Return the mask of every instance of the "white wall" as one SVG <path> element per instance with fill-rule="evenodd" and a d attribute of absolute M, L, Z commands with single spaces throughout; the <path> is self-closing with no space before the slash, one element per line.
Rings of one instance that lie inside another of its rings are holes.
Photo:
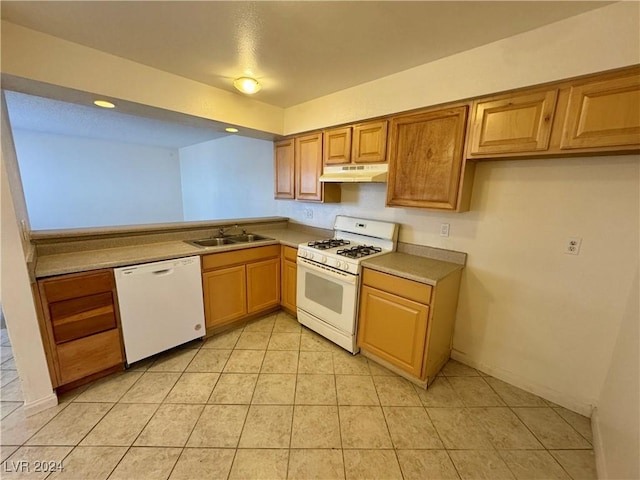
<path fill-rule="evenodd" d="M 343 203 L 337 207 L 279 202 L 279 215 L 329 228 L 336 213 L 343 213 L 392 219 L 402 223 L 401 240 L 469 252 L 469 263 L 464 275 L 454 341 L 456 356 L 504 379 L 588 415 L 599 398 L 627 298 L 626 294 L 638 263 L 638 156 L 602 158 L 488 162 L 478 165 L 471 213 L 459 214 L 433 213 L 417 210 L 384 208 L 384 185 L 343 186 Z M 618 2 L 603 8 L 301 104 L 285 110 L 285 133 L 292 133 L 455 100 L 640 63 L 640 3 Z M 565 256 L 562 252 L 567 236 L 583 236 L 582 254 L 577 257 Z M 446 240 L 438 236 L 440 222 L 451 223 L 452 237 Z M 304 207 L 313 209 L 313 221 L 303 216 Z"/>
<path fill-rule="evenodd" d="M 31 225 L 34 230 L 183 221 L 180 168 L 177 150 L 75 137 L 71 137 L 16 130 L 14 136 Z"/>
<path fill-rule="evenodd" d="M 16 178 L 18 171 L 11 131 L 3 94 L 2 95 L 1 133 L 2 147 L 0 161 L 0 190 L 1 230 L 2 284 L 3 301 L 2 305 L 25 401 L 25 414 L 32 414 L 56 404 L 57 398 L 53 391 L 39 329 L 26 262 L 29 252 L 24 249 L 19 223 L 21 219 L 18 205 L 25 205 L 19 183 L 10 186 L 10 180 Z"/>
<path fill-rule="evenodd" d="M 640 63 L 640 2 L 617 2 L 612 5 L 598 9 L 464 52 L 294 106 L 286 109 L 284 116 L 284 133 L 288 134 L 350 122 L 422 107 L 586 74 Z"/>
<path fill-rule="evenodd" d="M 640 287 L 637 264 L 636 275 L 628 293 L 628 300 L 623 320 L 619 328 L 614 351 L 592 423 L 594 427 L 594 440 L 597 445 L 596 449 L 599 478 L 627 480 L 640 478 L 640 405 L 640 319 L 639 304 Z"/>
<path fill-rule="evenodd" d="M 277 208 L 273 195 L 274 166 L 273 161 L 273 142 L 236 136 L 229 136 L 223 138 L 183 148 L 179 152 L 182 183 L 184 220 L 188 221 L 267 216 L 275 215 Z"/>
<path fill-rule="evenodd" d="M 279 200 L 278 215 L 330 229 L 336 213 L 391 220 L 401 223 L 400 241 L 468 252 L 468 262 L 463 277 L 453 347 L 458 358 L 570 408 L 588 414 L 600 395 L 633 278 L 637 271 L 639 235 L 639 156 L 631 156 L 485 162 L 478 163 L 470 212 L 460 214 L 432 212 L 418 209 L 385 208 L 385 184 L 342 185 L 342 203 L 321 205 Z M 584 238 L 579 256 L 563 254 L 566 238 L 575 236 Z M 439 237 L 440 223 L 450 223 L 450 238 Z M 304 209 L 312 209 L 313 220 L 304 218 Z"/>

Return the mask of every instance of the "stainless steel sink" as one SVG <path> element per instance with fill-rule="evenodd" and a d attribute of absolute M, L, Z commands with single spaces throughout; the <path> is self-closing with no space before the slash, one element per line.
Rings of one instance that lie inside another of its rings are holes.
<path fill-rule="evenodd" d="M 263 236 L 257 234 L 247 233 L 245 234 L 237 235 L 229 237 L 229 239 L 236 243 L 241 243 L 257 241 L 268 240 L 273 240 L 272 238 Z"/>
<path fill-rule="evenodd" d="M 233 241 L 228 237 L 218 237 L 216 238 L 212 238 L 196 240 L 185 242 L 199 247 L 206 247 L 219 246 L 238 243 Z"/>
<path fill-rule="evenodd" d="M 273 240 L 272 238 L 250 233 L 237 235 L 211 238 L 186 241 L 186 243 L 200 247 L 211 247 L 244 243 L 266 240 Z"/>

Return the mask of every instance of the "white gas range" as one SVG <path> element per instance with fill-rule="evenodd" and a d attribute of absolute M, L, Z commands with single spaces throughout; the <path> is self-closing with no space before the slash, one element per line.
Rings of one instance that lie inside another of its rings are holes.
<path fill-rule="evenodd" d="M 299 322 L 352 353 L 358 353 L 356 341 L 357 311 L 361 269 L 361 260 L 367 259 L 395 251 L 398 233 L 398 224 L 345 216 L 337 216 L 334 225 L 334 237 L 330 239 L 320 240 L 299 245 L 297 261 L 297 312 Z"/>

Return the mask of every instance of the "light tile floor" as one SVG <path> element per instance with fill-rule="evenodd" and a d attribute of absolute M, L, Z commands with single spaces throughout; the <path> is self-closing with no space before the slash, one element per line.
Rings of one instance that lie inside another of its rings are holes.
<path fill-rule="evenodd" d="M 1 456 L 1 478 L 136 479 L 416 479 L 596 479 L 589 419 L 451 360 L 428 390 L 423 390 L 359 355 L 354 357 L 302 326 L 282 311 L 202 342 L 197 341 L 132 366 L 128 371 L 116 374 L 64 395 L 59 406 L 26 419 L 19 404 L 12 410 L 13 399 L 5 406 L 5 392 L 16 399 L 12 381 L 2 387 Z M 36 461 L 63 462 L 63 472 L 35 471 Z M 23 460 L 29 462 L 30 472 L 15 472 Z"/>

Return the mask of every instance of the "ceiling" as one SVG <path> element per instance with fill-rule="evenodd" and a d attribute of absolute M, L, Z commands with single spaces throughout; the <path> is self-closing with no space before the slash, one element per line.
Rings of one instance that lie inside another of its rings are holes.
<path fill-rule="evenodd" d="M 126 114 L 116 111 L 81 105 L 9 91 L 5 91 L 6 102 L 12 128 L 45 133 L 161 147 L 166 148 L 179 148 L 223 137 L 229 134 L 210 128 L 188 125 L 184 123 L 172 122 Z"/>
<path fill-rule="evenodd" d="M 287 107 L 545 25 L 612 3 L 587 1 L 478 2 L 385 1 L 377 2 L 326 1 L 260 2 L 230 1 L 1 1 L 2 19 L 232 92 L 232 79 L 244 75 L 255 76 L 264 87 L 253 98 L 276 106 Z"/>

